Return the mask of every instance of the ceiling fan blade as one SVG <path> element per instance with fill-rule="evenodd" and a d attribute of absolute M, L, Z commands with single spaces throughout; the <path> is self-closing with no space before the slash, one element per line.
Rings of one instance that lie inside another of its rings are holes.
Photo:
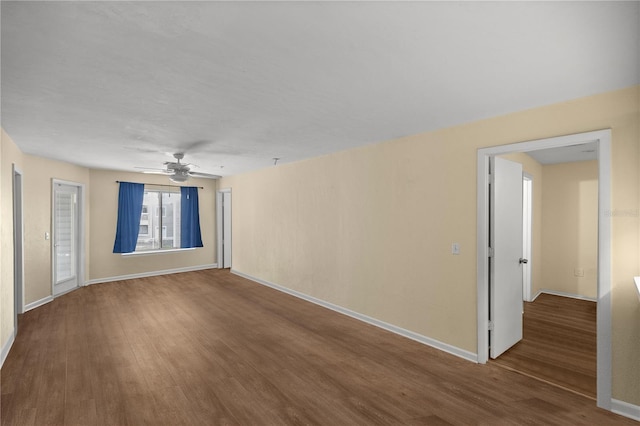
<path fill-rule="evenodd" d="M 153 168 L 143 167 L 135 166 L 134 168 L 142 170 L 160 171 L 162 171 L 166 169 L 157 168 Z"/>
<path fill-rule="evenodd" d="M 188 166 L 193 165 L 189 163 L 185 163 L 181 162 L 180 163 L 173 161 L 167 161 L 162 164 L 167 165 L 172 165 L 179 166 L 177 165 L 184 166 Z"/>
<path fill-rule="evenodd" d="M 141 153 L 163 153 L 163 151 L 161 151 L 154 149 L 145 148 L 133 146 L 123 146 L 124 149 Z"/>
<path fill-rule="evenodd" d="M 166 170 L 145 170 L 141 172 L 147 174 L 171 175 L 173 174 L 173 172 Z"/>
<path fill-rule="evenodd" d="M 141 167 L 137 167 L 137 166 L 134 168 L 141 170 L 142 173 L 149 174 L 157 174 L 168 175 L 172 174 L 172 171 L 165 169 L 151 168 Z"/>
<path fill-rule="evenodd" d="M 218 179 L 222 178 L 222 176 L 211 174 L 206 173 L 196 172 L 189 171 L 188 174 L 191 176 L 199 178 Z"/>
<path fill-rule="evenodd" d="M 183 144 L 180 146 L 181 152 L 186 153 L 191 153 L 201 151 L 208 145 L 212 143 L 208 140 L 197 140 L 195 141 L 194 141 Z"/>

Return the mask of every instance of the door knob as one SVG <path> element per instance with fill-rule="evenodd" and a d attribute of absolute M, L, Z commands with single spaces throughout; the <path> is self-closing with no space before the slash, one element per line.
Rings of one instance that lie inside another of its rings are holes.
<path fill-rule="evenodd" d="M 526 264 L 528 263 L 528 259 L 522 258 L 520 258 L 519 261 L 520 264 Z"/>

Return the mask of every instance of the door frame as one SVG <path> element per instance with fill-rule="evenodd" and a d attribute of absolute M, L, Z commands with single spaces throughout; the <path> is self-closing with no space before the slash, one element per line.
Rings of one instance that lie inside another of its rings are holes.
<path fill-rule="evenodd" d="M 232 188 L 224 188 L 217 190 L 216 195 L 216 220 L 217 230 L 216 234 L 217 246 L 217 261 L 218 269 L 224 268 L 223 249 L 223 243 L 222 239 L 223 233 L 223 198 L 225 193 L 232 194 Z M 232 260 L 233 263 L 233 257 Z"/>
<path fill-rule="evenodd" d="M 530 303 L 532 300 L 531 288 L 533 248 L 532 241 L 533 213 L 533 176 L 523 171 L 523 257 L 529 261 L 523 265 L 523 300 Z"/>
<path fill-rule="evenodd" d="M 488 250 L 489 160 L 493 156 L 516 152 L 526 152 L 585 143 L 596 142 L 598 147 L 598 169 L 599 173 L 598 198 L 598 278 L 597 301 L 597 406 L 611 411 L 612 387 L 612 368 L 611 311 L 611 218 L 609 214 L 611 203 L 611 128 L 596 131 L 528 141 L 478 149 L 477 158 L 477 323 L 478 363 L 488 362 L 489 341 L 488 336 L 489 324 L 488 311 L 489 301 Z"/>
<path fill-rule="evenodd" d="M 18 315 L 24 313 L 24 232 L 23 187 L 23 172 L 13 163 L 12 168 L 13 204 L 13 227 L 14 273 L 14 331 L 18 329 Z"/>
<path fill-rule="evenodd" d="M 65 185 L 77 187 L 78 192 L 78 248 L 78 262 L 77 269 L 78 285 L 75 289 L 86 285 L 85 280 L 85 208 L 84 204 L 85 196 L 85 185 L 77 182 L 63 180 L 54 178 L 51 187 L 51 229 L 52 229 L 50 241 L 51 261 L 51 296 L 55 298 L 68 292 L 55 295 L 55 249 L 54 245 L 55 239 L 55 185 Z"/>

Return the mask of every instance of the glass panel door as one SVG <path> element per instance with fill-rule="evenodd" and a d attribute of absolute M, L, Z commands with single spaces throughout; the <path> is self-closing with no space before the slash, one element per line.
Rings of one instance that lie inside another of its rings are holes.
<path fill-rule="evenodd" d="M 54 253 L 54 294 L 60 294 L 78 286 L 77 272 L 78 270 L 77 254 L 78 242 L 78 207 L 77 203 L 78 195 L 78 188 L 70 185 L 56 184 L 54 188 L 54 227 L 53 231 Z"/>

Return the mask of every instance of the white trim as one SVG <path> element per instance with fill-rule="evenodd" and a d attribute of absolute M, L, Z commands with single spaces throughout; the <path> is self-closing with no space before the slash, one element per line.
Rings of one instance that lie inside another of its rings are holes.
<path fill-rule="evenodd" d="M 345 315 L 391 332 L 443 351 L 448 353 L 473 362 L 477 362 L 477 354 L 465 350 L 439 341 L 402 328 L 368 316 L 305 294 L 246 274 L 233 269 L 231 269 L 231 273 L 290 295 Z"/>
<path fill-rule="evenodd" d="M 640 422 L 640 406 L 628 403 L 623 401 L 612 399 L 611 402 L 611 411 L 615 413 L 629 418 Z"/>
<path fill-rule="evenodd" d="M 489 249 L 488 245 L 489 225 L 489 214 L 488 210 L 489 202 L 489 156 L 479 149 L 477 160 L 477 225 L 476 223 L 477 231 L 477 266 L 476 270 L 477 286 L 477 341 L 478 347 L 477 351 L 478 363 L 484 364 L 488 361 L 489 343 L 488 335 L 489 333 L 489 315 L 488 311 L 489 301 L 488 289 L 489 289 L 488 275 Z"/>
<path fill-rule="evenodd" d="M 612 336 L 611 275 L 612 277 L 611 262 L 612 237 L 610 212 L 611 206 L 611 130 L 604 130 L 599 132 L 598 145 L 598 165 L 599 171 L 598 180 L 598 274 L 597 293 L 598 297 L 597 312 L 597 406 L 610 410 L 612 401 Z"/>
<path fill-rule="evenodd" d="M 528 263 L 523 265 L 523 297 L 524 301 L 532 301 L 531 292 L 533 257 L 533 243 L 532 239 L 533 217 L 533 176 L 523 171 L 523 258 L 528 259 Z"/>
<path fill-rule="evenodd" d="M 589 301 L 593 302 L 597 302 L 597 298 L 589 297 L 581 295 L 574 294 L 558 291 L 547 289 L 540 289 L 532 299 L 533 302 L 541 294 L 546 294 L 558 296 L 571 298 L 581 300 Z"/>
<path fill-rule="evenodd" d="M 177 268 L 164 270 L 152 271 L 140 273 L 109 277 L 94 279 L 85 282 L 85 285 L 104 283 L 127 280 L 132 279 L 141 278 L 187 272 L 209 269 L 217 269 L 217 264 L 208 264 L 206 265 L 201 265 L 189 267 Z"/>
<path fill-rule="evenodd" d="M 10 335 L 5 343 L 3 344 L 2 349 L 0 353 L 0 368 L 2 367 L 7 357 L 12 346 L 15 341 L 16 334 L 15 329 L 14 329 Z"/>
<path fill-rule="evenodd" d="M 224 268 L 223 249 L 223 243 L 222 239 L 223 231 L 223 193 L 232 193 L 232 188 L 224 188 L 216 191 L 216 232 L 217 262 L 218 268 Z"/>
<path fill-rule="evenodd" d="M 611 301 L 611 147 L 611 129 L 602 130 L 478 149 L 477 157 L 477 309 L 478 363 L 486 363 L 488 358 L 488 273 L 487 269 L 488 249 L 487 237 L 488 233 L 488 165 L 490 157 L 507 153 L 535 151 L 547 148 L 575 145 L 595 141 L 598 145 L 598 165 L 599 169 L 598 202 L 599 213 L 598 234 L 598 298 L 597 321 L 597 407 L 611 410 L 612 382 Z"/>
<path fill-rule="evenodd" d="M 25 256 L 24 247 L 24 174 L 21 169 L 14 163 L 12 166 L 13 170 L 12 177 L 13 205 L 14 235 L 14 250 L 20 250 L 20 263 L 17 267 L 19 270 L 18 284 L 16 281 L 16 275 L 14 271 L 14 310 L 17 301 L 18 308 L 14 314 L 14 326 L 17 330 L 17 315 L 24 313 L 24 279 L 25 275 L 24 260 Z M 16 205 L 16 176 L 20 176 L 19 191 L 19 206 Z M 20 228 L 16 227 L 15 219 L 19 212 L 20 216 Z M 15 252 L 14 254 L 14 268 L 16 261 Z M 19 245 L 17 242 L 18 238 L 20 239 Z"/>
<path fill-rule="evenodd" d="M 635 285 L 638 293 L 638 297 L 640 301 L 640 277 L 634 277 L 634 279 Z"/>
<path fill-rule="evenodd" d="M 594 142 L 602 142 L 602 140 L 610 141 L 611 129 L 604 129 L 589 132 L 573 134 L 562 136 L 520 142 L 504 145 L 482 148 L 478 149 L 479 153 L 483 152 L 487 155 L 495 156 L 517 152 L 525 152 L 543 150 L 543 149 L 584 144 Z"/>
<path fill-rule="evenodd" d="M 50 302 L 54 300 L 54 296 L 48 296 L 46 297 L 41 299 L 30 303 L 25 305 L 24 310 L 26 312 L 41 306 Z"/>
<path fill-rule="evenodd" d="M 195 250 L 196 246 L 191 248 L 180 248 L 166 249 L 152 250 L 142 251 L 138 251 L 127 253 L 121 253 L 120 256 L 139 256 L 159 254 L 174 253 L 186 251 Z"/>

